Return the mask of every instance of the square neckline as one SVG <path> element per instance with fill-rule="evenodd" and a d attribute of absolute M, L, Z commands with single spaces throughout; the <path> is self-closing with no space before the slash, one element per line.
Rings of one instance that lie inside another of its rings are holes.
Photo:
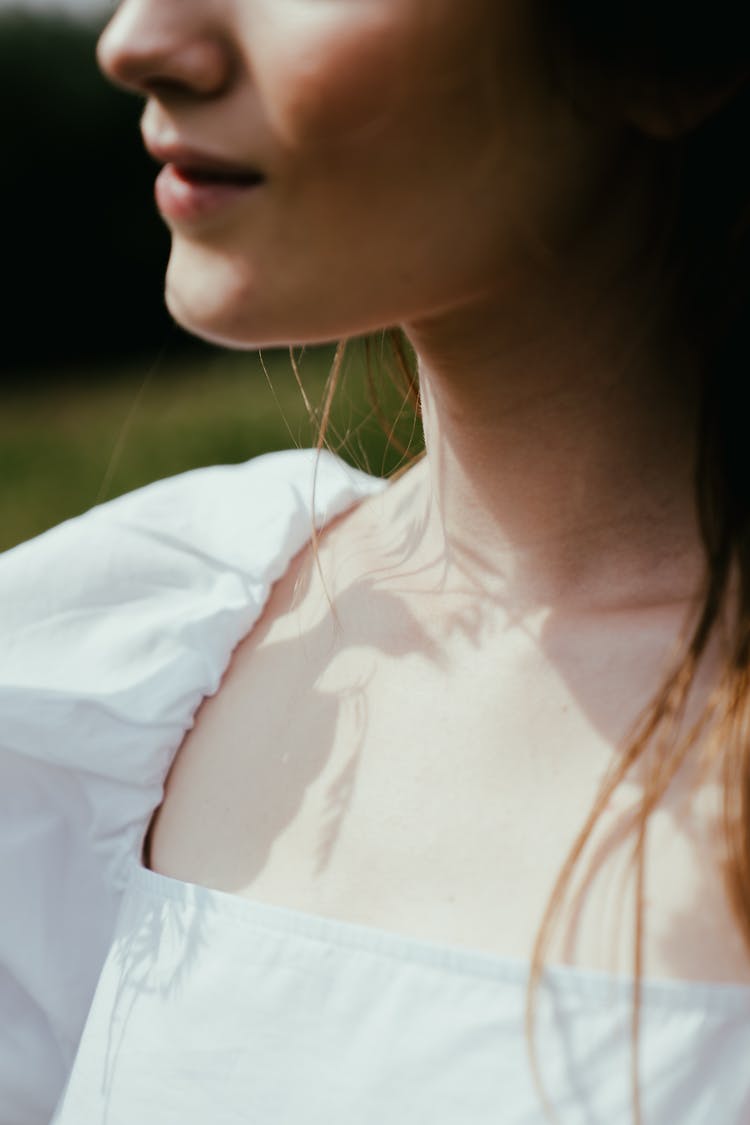
<path fill-rule="evenodd" d="M 419 938 L 394 930 L 270 903 L 169 876 L 147 866 L 136 855 L 132 857 L 125 895 L 134 890 L 151 898 L 171 901 L 198 911 L 209 910 L 228 923 L 282 934 L 302 940 L 457 974 L 525 988 L 529 980 L 530 962 L 520 957 L 491 953 L 478 949 Z M 750 985 L 680 978 L 643 977 L 641 982 L 642 1000 L 649 1008 L 697 1008 L 750 1014 Z M 634 993 L 633 975 L 562 963 L 545 964 L 540 980 L 540 989 L 551 988 L 557 995 L 598 1002 L 632 1000 Z"/>

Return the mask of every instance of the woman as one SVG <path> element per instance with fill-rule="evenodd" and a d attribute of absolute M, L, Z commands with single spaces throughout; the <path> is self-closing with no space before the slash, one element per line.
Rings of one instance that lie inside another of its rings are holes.
<path fill-rule="evenodd" d="M 9 927 L 4 940 L 4 1122 L 92 1122 L 437 1123 L 626 1122 L 739 1125 L 750 1120 L 750 772 L 747 741 L 748 497 L 738 386 L 747 356 L 748 93 L 738 5 L 704 11 L 482 0 L 124 0 L 98 45 L 106 75 L 145 98 L 143 142 L 160 164 L 155 200 L 173 236 L 165 299 L 175 320 L 201 337 L 240 348 L 328 341 L 400 325 L 416 352 L 427 455 L 387 486 L 313 450 L 186 474 L 122 497 L 9 552 L 1 561 L 9 651 L 3 696 Z"/>

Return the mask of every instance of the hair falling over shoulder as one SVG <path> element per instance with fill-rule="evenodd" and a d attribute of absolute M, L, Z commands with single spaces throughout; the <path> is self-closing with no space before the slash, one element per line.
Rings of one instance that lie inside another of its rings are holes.
<path fill-rule="evenodd" d="M 690 754 L 701 753 L 703 766 L 722 779 L 726 893 L 745 943 L 750 951 L 750 443 L 744 407 L 750 370 L 750 45 L 744 32 L 745 6 L 737 0 L 683 4 L 668 0 L 614 0 L 605 6 L 592 0 L 535 0 L 537 25 L 552 75 L 582 113 L 626 124 L 643 143 L 654 148 L 663 171 L 664 192 L 654 229 L 653 264 L 673 307 L 672 325 L 699 360 L 701 402 L 695 471 L 695 501 L 705 554 L 705 582 L 672 667 L 606 778 L 558 876 L 534 945 L 527 997 L 526 1030 L 534 1080 L 551 1121 L 556 1115 L 546 1096 L 534 1044 L 536 997 L 555 924 L 560 922 L 573 874 L 613 793 L 638 764 L 643 772 L 642 796 L 632 818 L 632 868 L 636 896 L 631 1078 L 634 1122 L 642 1123 L 638 1058 L 643 958 L 645 849 L 650 817 Z M 686 732 L 683 724 L 688 698 L 703 656 L 720 623 L 726 631 L 726 654 L 717 685 L 698 720 Z M 405 339 L 396 331 L 386 334 L 388 366 L 407 404 L 420 407 L 416 378 Z M 344 345 L 339 345 L 319 418 L 319 448 L 324 445 L 330 410 L 343 365 Z M 379 410 L 366 356 L 373 408 Z"/>
<path fill-rule="evenodd" d="M 660 274 L 676 310 L 672 324 L 699 360 L 701 402 L 695 471 L 695 500 L 705 554 L 705 585 L 673 666 L 605 780 L 556 882 L 535 943 L 527 1000 L 526 1025 L 534 1075 L 549 1114 L 555 1116 L 544 1095 L 533 1043 L 536 992 L 554 924 L 559 920 L 573 872 L 613 792 L 636 765 L 645 763 L 642 796 L 634 817 L 632 859 L 636 896 L 632 1062 L 633 1113 L 636 1125 L 641 1123 L 638 1056 L 642 969 L 645 847 L 650 817 L 700 738 L 706 768 L 718 770 L 722 789 L 726 890 L 745 944 L 750 950 L 750 450 L 744 406 L 750 369 L 750 47 L 742 29 L 746 11 L 738 0 L 683 5 L 670 0 L 617 0 L 604 6 L 588 0 L 538 0 L 539 28 L 556 81 L 563 83 L 582 112 L 605 114 L 631 125 L 646 144 L 657 146 L 666 184 L 657 237 Z M 719 622 L 726 631 L 725 657 L 717 685 L 697 721 L 685 732 L 681 723 L 699 665 Z"/>
<path fill-rule="evenodd" d="M 535 999 L 554 930 L 569 899 L 572 880 L 607 804 L 618 786 L 639 767 L 642 796 L 632 818 L 632 858 L 635 893 L 632 1041 L 633 1117 L 641 1123 L 638 1056 L 643 966 L 644 866 L 650 819 L 690 755 L 705 754 L 705 765 L 722 778 L 725 887 L 744 940 L 750 950 L 750 445 L 745 404 L 750 376 L 750 56 L 746 6 L 739 0 L 684 4 L 671 0 L 535 0 L 537 25 L 553 81 L 559 82 L 581 113 L 625 124 L 659 162 L 665 188 L 654 227 L 653 263 L 674 308 L 671 323 L 698 359 L 701 394 L 695 475 L 695 504 L 705 552 L 705 585 L 670 672 L 658 689 L 602 786 L 554 886 L 534 947 L 525 1021 L 535 1078 L 548 1113 L 554 1120 L 534 1047 Z M 720 623 L 726 637 L 720 678 L 698 719 L 686 731 L 684 720 L 688 697 L 705 653 Z M 386 334 L 386 365 L 408 404 L 418 410 L 418 389 L 408 346 L 398 331 Z M 319 443 L 323 446 L 331 404 L 342 371 L 344 345 L 339 346 L 319 418 Z M 378 391 L 371 385 L 373 410 L 378 413 Z"/>

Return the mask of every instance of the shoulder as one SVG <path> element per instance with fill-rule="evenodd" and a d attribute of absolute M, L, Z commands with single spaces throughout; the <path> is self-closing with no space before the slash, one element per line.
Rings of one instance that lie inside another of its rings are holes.
<path fill-rule="evenodd" d="M 385 482 L 354 469 L 330 453 L 304 449 L 267 454 L 244 463 L 200 468 L 159 480 L 97 506 L 0 555 L 0 582 L 6 591 L 13 579 L 31 586 L 30 577 L 45 579 L 34 586 L 33 595 L 41 600 L 70 599 L 75 592 L 84 596 L 91 580 L 99 583 L 108 577 L 131 573 L 128 564 L 147 569 L 154 559 L 172 553 L 197 563 L 210 556 L 253 572 L 262 571 L 269 558 L 295 531 L 308 538 L 313 520 L 318 528 L 362 497 L 381 488 Z M 4 625 L 12 621 L 25 607 L 4 597 L 1 604 Z M 47 569 L 52 562 L 69 568 L 64 572 Z"/>
<path fill-rule="evenodd" d="M 310 537 L 313 521 L 318 528 L 384 483 L 355 470 L 330 454 L 295 450 L 262 456 L 244 464 L 208 467 L 161 480 L 94 508 L 0 555 L 0 620 L 4 641 L 0 654 L 0 702 L 11 747 L 39 757 L 63 753 L 51 732 L 77 720 L 76 755 L 80 764 L 98 749 L 101 733 L 132 739 L 138 724 L 170 728 L 169 745 L 182 735 L 202 697 L 216 690 L 233 648 L 259 617 L 271 586 Z M 80 719 L 83 705 L 88 705 L 87 719 Z M 114 770 L 116 758 L 111 756 L 106 767 Z"/>
<path fill-rule="evenodd" d="M 274 583 L 309 537 L 313 521 L 320 526 L 383 485 L 326 454 L 293 451 L 258 458 L 245 464 L 201 469 L 163 480 L 96 507 L 0 555 L 0 898 L 5 908 L 0 934 L 0 1009 L 14 1011 L 7 1030 L 0 1025 L 0 1102 L 28 1106 L 30 1097 L 52 1113 L 90 1005 L 126 885 L 153 811 L 162 800 L 164 779 L 204 697 L 216 692 L 236 644 L 254 627 Z M 40 911 L 55 923 L 39 932 Z"/>

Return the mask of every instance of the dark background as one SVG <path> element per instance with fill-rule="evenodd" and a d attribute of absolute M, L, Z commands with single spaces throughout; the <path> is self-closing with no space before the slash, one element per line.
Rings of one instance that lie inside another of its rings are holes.
<path fill-rule="evenodd" d="M 2 235 L 3 287 L 0 377 L 4 384 L 32 379 L 34 373 L 54 366 L 58 378 L 68 369 L 80 373 L 113 356 L 119 361 L 152 354 L 167 343 L 170 355 L 199 352 L 206 347 L 175 326 L 163 304 L 163 281 L 170 236 L 153 203 L 153 184 L 158 167 L 144 150 L 137 127 L 144 101 L 110 86 L 96 67 L 95 44 L 105 16 L 97 23 L 78 22 L 63 16 L 33 16 L 11 13 L 0 17 L 0 134 L 2 138 Z"/>

